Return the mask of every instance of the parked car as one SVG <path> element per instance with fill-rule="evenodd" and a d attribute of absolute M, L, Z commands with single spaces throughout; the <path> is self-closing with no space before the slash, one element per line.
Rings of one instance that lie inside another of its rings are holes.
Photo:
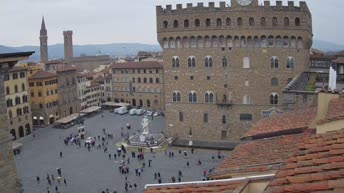
<path fill-rule="evenodd" d="M 95 139 L 92 137 L 87 137 L 85 142 L 91 144 L 95 142 Z"/>
<path fill-rule="evenodd" d="M 136 109 L 136 115 L 143 115 L 145 112 L 143 109 Z"/>
<path fill-rule="evenodd" d="M 118 108 L 118 114 L 122 115 L 128 113 L 127 107 L 122 107 Z"/>
<path fill-rule="evenodd" d="M 157 111 L 155 112 L 154 112 L 153 116 L 157 117 L 158 116 L 161 114 Z"/>
<path fill-rule="evenodd" d="M 118 109 L 120 108 L 115 108 L 114 111 L 115 114 L 118 114 Z"/>
<path fill-rule="evenodd" d="M 148 116 L 152 116 L 153 112 L 151 111 L 146 111 L 146 112 Z"/>
<path fill-rule="evenodd" d="M 129 113 L 131 115 L 136 115 L 137 113 L 137 109 L 134 108 L 130 110 Z"/>

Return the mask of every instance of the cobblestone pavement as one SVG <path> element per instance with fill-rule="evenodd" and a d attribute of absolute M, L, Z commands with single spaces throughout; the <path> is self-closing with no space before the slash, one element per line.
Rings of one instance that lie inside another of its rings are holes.
<path fill-rule="evenodd" d="M 23 144 L 22 151 L 16 158 L 18 176 L 22 181 L 25 193 L 43 193 L 48 192 L 47 189 L 51 192 L 55 192 L 55 185 L 49 186 L 46 178 L 47 174 L 53 174 L 57 178 L 57 173 L 56 168 L 61 168 L 62 172 L 62 179 L 67 179 L 67 187 L 62 183 L 60 185 L 55 181 L 60 193 L 100 193 L 107 188 L 111 191 L 116 188 L 118 193 L 124 192 L 125 178 L 127 175 L 127 183 L 132 185 L 136 182 L 138 188 L 127 191 L 131 193 L 142 192 L 145 184 L 152 184 L 159 183 L 154 178 L 154 172 L 160 172 L 163 183 L 170 183 L 173 176 L 178 180 L 178 171 L 181 170 L 183 174 L 182 182 L 197 180 L 201 180 L 203 176 L 203 171 L 215 167 L 221 160 L 217 158 L 217 151 L 203 150 L 196 149 L 193 155 L 189 149 L 182 149 L 188 152 L 188 155 L 179 154 L 179 149 L 173 148 L 166 151 L 173 151 L 175 156 L 171 158 L 163 151 L 152 153 L 146 152 L 144 161 L 139 161 L 135 158 L 131 158 L 131 153 L 127 152 L 126 157 L 130 157 L 130 170 L 129 174 L 121 174 L 118 168 L 120 159 L 114 160 L 113 155 L 110 161 L 108 155 L 109 153 L 114 154 L 116 149 L 115 144 L 121 140 L 121 126 L 125 134 L 127 131 L 132 134 L 139 129 L 142 116 L 118 115 L 104 111 L 102 118 L 101 114 L 85 119 L 86 132 L 86 136 L 103 136 L 103 127 L 110 133 L 114 133 L 114 139 L 108 141 L 108 153 L 104 153 L 102 149 L 91 148 L 89 152 L 83 145 L 83 141 L 80 149 L 74 145 L 65 146 L 63 139 L 71 134 L 77 134 L 76 128 L 62 129 L 58 129 L 49 127 L 40 129 L 35 132 L 36 137 L 29 135 L 17 141 Z M 150 126 L 152 133 L 159 133 L 164 130 L 165 124 L 164 117 L 154 117 Z M 140 177 L 135 175 L 135 168 L 139 167 L 139 163 L 144 163 L 145 161 L 146 165 Z M 132 128 L 128 131 L 126 127 L 127 122 L 131 124 Z M 148 160 L 152 159 L 152 167 L 148 167 Z M 36 180 L 36 176 L 40 177 L 39 185 Z M 189 168 L 185 165 L 188 160 L 190 164 Z M 198 160 L 201 160 L 202 164 L 197 166 Z M 63 153 L 63 157 L 58 156 L 60 151 Z M 96 144 L 101 143 L 97 139 Z M 216 159 L 211 159 L 213 155 Z"/>

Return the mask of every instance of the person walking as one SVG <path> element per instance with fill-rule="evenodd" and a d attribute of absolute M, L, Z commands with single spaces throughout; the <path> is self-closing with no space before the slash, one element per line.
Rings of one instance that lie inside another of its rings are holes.
<path fill-rule="evenodd" d="M 40 180 L 39 176 L 37 176 L 36 179 L 36 180 L 39 185 Z"/>
<path fill-rule="evenodd" d="M 108 154 L 109 160 L 111 160 L 111 154 Z"/>
<path fill-rule="evenodd" d="M 67 186 L 67 182 L 65 178 L 64 177 L 64 182 L 65 186 Z"/>
<path fill-rule="evenodd" d="M 60 155 L 60 158 L 62 158 L 62 150 L 59 155 Z"/>
<path fill-rule="evenodd" d="M 59 176 L 58 175 L 57 179 L 59 186 L 61 183 L 61 177 Z"/>

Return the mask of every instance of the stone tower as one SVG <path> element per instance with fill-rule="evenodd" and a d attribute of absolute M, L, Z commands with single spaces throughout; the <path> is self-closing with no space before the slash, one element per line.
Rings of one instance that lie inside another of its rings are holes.
<path fill-rule="evenodd" d="M 69 31 L 65 31 L 63 32 L 64 38 L 64 58 L 66 62 L 71 61 L 69 60 L 73 58 L 73 44 L 72 39 L 73 31 L 71 31 L 67 30 Z"/>
<path fill-rule="evenodd" d="M 189 140 L 189 130 L 192 129 L 192 142 L 205 141 L 207 145 L 211 142 L 217 146 L 218 142 L 238 142 L 247 130 L 262 117 L 268 116 L 282 108 L 283 89 L 299 73 L 307 69 L 312 41 L 312 21 L 311 14 L 305 2 L 301 1 L 299 6 L 295 5 L 293 1 L 288 1 L 288 5 L 282 5 L 282 1 L 277 1 L 275 5 L 271 5 L 269 0 L 260 5 L 257 0 L 231 0 L 231 6 L 221 1 L 217 7 L 213 1 L 206 5 L 199 3 L 195 4 L 189 3 L 185 6 L 177 4 L 175 8 L 168 4 L 165 9 L 158 5 L 156 12 L 157 16 L 157 29 L 158 41 L 163 49 L 164 69 L 164 98 L 166 109 L 165 113 L 168 133 L 172 136 L 185 141 Z"/>
<path fill-rule="evenodd" d="M 47 39 L 48 41 L 47 31 L 45 25 L 44 17 L 43 16 L 42 20 L 40 32 L 40 60 L 43 64 L 44 63 L 48 62 L 48 48 Z"/>

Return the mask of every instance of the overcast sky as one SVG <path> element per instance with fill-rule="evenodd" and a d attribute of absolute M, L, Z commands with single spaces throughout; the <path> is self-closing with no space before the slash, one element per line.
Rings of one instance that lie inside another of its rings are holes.
<path fill-rule="evenodd" d="M 45 17 L 46 25 L 48 32 L 48 44 L 62 43 L 63 39 L 62 30 L 73 30 L 74 34 L 73 38 L 74 44 L 95 44 L 118 43 L 138 43 L 157 44 L 156 31 L 155 5 L 161 5 L 172 4 L 174 8 L 176 3 L 182 3 L 184 6 L 192 1 L 195 6 L 199 2 L 209 2 L 209 0 L 204 1 L 200 0 L 195 1 L 191 0 L 0 0 L 0 45 L 14 46 L 31 45 L 39 45 L 39 32 L 42 16 Z M 344 29 L 343 21 L 344 15 L 344 0 L 306 0 L 312 13 L 313 19 L 313 28 L 314 38 L 344 45 L 344 37 L 343 33 Z M 219 0 L 211 0 L 218 5 Z M 276 0 L 271 0 L 274 5 Z M 282 0 L 285 5 L 287 0 Z"/>

